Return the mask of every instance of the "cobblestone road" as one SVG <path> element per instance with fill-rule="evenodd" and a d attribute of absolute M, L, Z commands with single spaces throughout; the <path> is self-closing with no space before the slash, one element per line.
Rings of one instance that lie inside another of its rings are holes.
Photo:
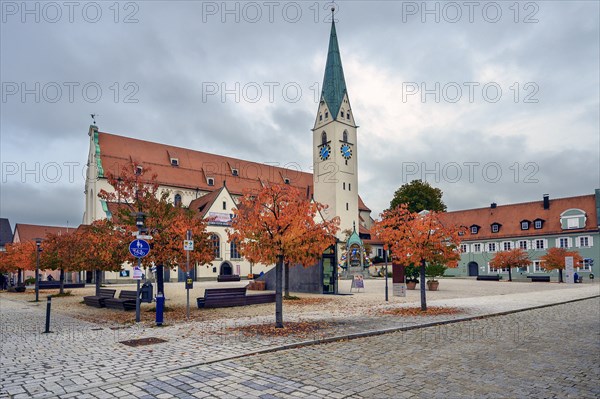
<path fill-rule="evenodd" d="M 158 377 L 140 374 L 133 380 L 125 378 L 120 383 L 110 379 L 100 387 L 86 388 L 90 382 L 102 377 L 102 355 L 95 359 L 97 368 L 76 372 L 65 356 L 62 365 L 66 374 L 72 371 L 81 377 L 66 378 L 57 375 L 53 383 L 60 388 L 58 397 L 89 398 L 136 397 L 141 398 L 295 398 L 299 397 L 326 398 L 599 398 L 600 392 L 600 298 L 581 301 L 484 319 L 299 348 L 229 360 L 162 373 Z M 47 390 L 45 394 L 36 391 L 36 376 L 41 370 L 23 370 L 31 383 L 25 386 L 7 383 L 10 397 L 54 397 Z M 113 369 L 123 368 L 123 364 L 112 364 Z M 127 376 L 126 364 L 120 373 Z"/>
<path fill-rule="evenodd" d="M 186 369 L 153 379 L 106 389 L 95 389 L 76 394 L 78 398 L 93 397 L 185 398 L 189 397 L 250 398 L 445 398 L 600 398 L 600 298 L 491 318 L 300 348 L 259 355 Z"/>

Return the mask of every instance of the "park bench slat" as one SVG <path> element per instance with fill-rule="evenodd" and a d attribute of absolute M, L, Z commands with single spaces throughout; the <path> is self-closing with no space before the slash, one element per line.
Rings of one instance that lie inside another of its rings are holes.
<path fill-rule="evenodd" d="M 204 297 L 197 298 L 197 304 L 199 308 L 214 308 L 225 307 L 242 306 L 254 304 L 267 303 L 275 301 L 275 294 L 270 294 L 246 295 L 246 291 L 247 287 L 238 287 L 234 288 L 206 289 Z"/>
<path fill-rule="evenodd" d="M 114 297 L 116 290 L 112 289 L 99 289 L 99 296 L 86 296 L 83 298 L 86 305 L 100 308 L 105 306 L 104 300 L 109 299 L 115 298 Z"/>
<path fill-rule="evenodd" d="M 137 291 L 130 291 L 122 290 L 120 293 L 118 298 L 109 298 L 104 300 L 104 303 L 107 308 L 123 310 L 132 310 L 136 308 Z"/>
<path fill-rule="evenodd" d="M 531 279 L 531 282 L 550 282 L 550 276 L 538 276 L 532 275 L 534 276 L 527 276 L 527 278 Z"/>
<path fill-rule="evenodd" d="M 499 281 L 502 277 L 503 276 L 497 275 L 478 275 L 477 278 L 477 280 L 482 281 Z"/>

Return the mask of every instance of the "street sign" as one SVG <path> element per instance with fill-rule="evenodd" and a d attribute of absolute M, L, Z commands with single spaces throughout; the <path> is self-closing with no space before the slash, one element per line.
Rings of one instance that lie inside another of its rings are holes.
<path fill-rule="evenodd" d="M 138 235 L 137 234 L 136 239 L 145 240 L 150 240 L 154 238 L 150 235 Z"/>
<path fill-rule="evenodd" d="M 150 247 L 148 243 L 148 242 L 145 241 L 140 239 L 136 239 L 130 243 L 129 248 L 130 253 L 135 257 L 140 258 L 147 256 L 150 251 Z"/>
<path fill-rule="evenodd" d="M 137 266 L 134 266 L 133 271 L 132 279 L 137 280 L 142 280 L 142 273 L 143 275 L 141 268 Z"/>
<path fill-rule="evenodd" d="M 184 240 L 184 250 L 187 251 L 193 251 L 194 249 L 194 241 L 192 240 Z"/>

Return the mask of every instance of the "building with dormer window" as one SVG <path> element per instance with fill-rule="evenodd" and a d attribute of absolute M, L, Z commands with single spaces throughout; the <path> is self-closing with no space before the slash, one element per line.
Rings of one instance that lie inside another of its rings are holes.
<path fill-rule="evenodd" d="M 447 273 L 458 276 L 476 276 L 482 274 L 508 273 L 508 270 L 497 270 L 490 268 L 489 263 L 498 251 L 520 248 L 528 252 L 531 262 L 529 267 L 513 272 L 513 276 L 535 274 L 558 275 L 557 271 L 546 272 L 540 259 L 549 248 L 556 247 L 579 252 L 585 262 L 576 269 L 584 279 L 592 274 L 598 276 L 600 272 L 600 189 L 596 189 L 594 194 L 581 196 L 552 199 L 546 194 L 540 201 L 503 205 L 492 204 L 489 208 L 484 208 L 447 212 L 442 215 L 444 222 L 465 227 L 461 248 L 462 256 L 457 269 L 449 269 Z"/>

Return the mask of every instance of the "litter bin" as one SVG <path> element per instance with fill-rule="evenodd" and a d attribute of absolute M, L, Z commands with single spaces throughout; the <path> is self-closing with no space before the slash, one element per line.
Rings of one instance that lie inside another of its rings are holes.
<path fill-rule="evenodd" d="M 140 301 L 142 302 L 151 303 L 153 300 L 153 287 L 151 283 L 147 282 L 142 285 L 142 286 L 140 290 Z"/>

